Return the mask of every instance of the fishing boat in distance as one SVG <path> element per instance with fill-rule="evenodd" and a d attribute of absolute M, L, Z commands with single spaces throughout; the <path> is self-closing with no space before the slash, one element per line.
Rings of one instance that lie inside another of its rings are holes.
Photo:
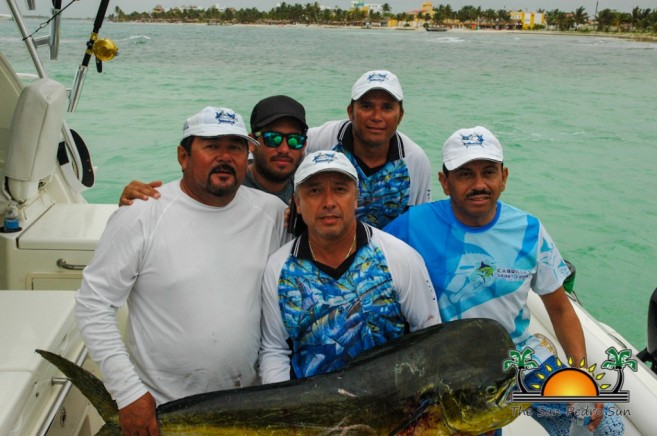
<path fill-rule="evenodd" d="M 73 291 L 79 287 L 84 267 L 89 263 L 109 217 L 118 207 L 114 204 L 88 204 L 82 193 L 94 184 L 94 172 L 89 151 L 83 140 L 67 122 L 67 113 L 75 110 L 92 56 L 98 69 L 117 51 L 113 43 L 98 37 L 109 0 L 99 0 L 99 9 L 89 40 L 80 40 L 79 45 L 67 44 L 67 48 L 79 51 L 82 61 L 70 88 L 48 76 L 38 51 L 48 51 L 52 60 L 58 56 L 61 1 L 55 0 L 49 36 L 36 38 L 30 34 L 16 0 L 6 0 L 13 22 L 6 25 L 16 25 L 17 35 L 25 43 L 21 66 L 31 59 L 36 73 L 18 72 L 0 48 L 0 175 L 2 179 L 0 206 L 3 222 L 0 232 L 0 380 L 0 435 L 91 435 L 102 426 L 102 420 L 81 393 L 55 368 L 35 353 L 35 348 L 51 351 L 98 373 L 88 357 L 73 316 Z M 654 434 L 654 412 L 657 408 L 657 375 L 653 372 L 657 365 L 657 293 L 648 305 L 648 345 L 642 353 L 611 327 L 597 321 L 571 293 L 572 303 L 583 325 L 590 365 L 597 364 L 596 374 L 607 371 L 604 383 L 623 372 L 622 389 L 629 392 L 629 402 L 615 404 L 623 414 L 627 435 Z M 542 336 L 563 361 L 567 360 L 557 340 L 539 296 L 530 293 L 531 331 Z M 504 435 L 546 434 L 529 416 L 519 413 L 519 417 L 502 429 Z M 608 361 L 609 348 L 627 351 L 625 363 L 639 356 L 649 364 L 636 360 L 636 368 L 600 370 L 602 363 Z M 28 9 L 34 10 L 36 0 L 27 0 Z M 426 31 L 447 31 L 439 25 Z M 126 92 L 125 100 L 134 98 Z"/>
<path fill-rule="evenodd" d="M 445 32 L 449 30 L 450 29 L 446 26 L 428 26 L 427 28 L 426 26 L 426 31 L 433 32 Z"/>

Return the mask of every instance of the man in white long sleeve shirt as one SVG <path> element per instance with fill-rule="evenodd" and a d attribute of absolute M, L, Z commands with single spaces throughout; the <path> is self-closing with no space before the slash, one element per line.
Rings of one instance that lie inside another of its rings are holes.
<path fill-rule="evenodd" d="M 182 179 L 163 185 L 159 201 L 136 201 L 133 206 L 120 208 L 110 219 L 91 263 L 85 270 L 81 288 L 76 295 L 76 318 L 92 358 L 99 363 L 105 385 L 118 404 L 122 429 L 126 434 L 157 434 L 156 405 L 193 394 L 257 384 L 257 355 L 260 342 L 261 280 L 268 255 L 280 247 L 286 238 L 283 220 L 285 204 L 276 197 L 241 185 L 246 173 L 249 147 L 259 144 L 249 137 L 241 117 L 231 109 L 208 107 L 186 121 L 177 156 L 183 172 Z M 127 303 L 129 311 L 125 346 L 115 319 L 116 310 Z"/>
<path fill-rule="evenodd" d="M 295 191 L 293 199 L 308 229 L 296 239 L 283 247 L 269 258 L 263 281 L 263 334 L 260 361 L 260 373 L 263 383 L 268 383 L 311 376 L 337 370 L 360 353 L 404 334 L 439 323 L 440 317 L 434 291 L 423 260 L 416 251 L 402 241 L 357 220 L 355 213 L 358 194 L 356 170 L 344 154 L 333 151 L 322 151 L 308 154 L 294 175 Z"/>

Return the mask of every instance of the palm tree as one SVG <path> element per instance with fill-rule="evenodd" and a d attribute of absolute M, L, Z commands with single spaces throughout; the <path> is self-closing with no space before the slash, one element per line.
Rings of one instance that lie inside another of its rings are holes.
<path fill-rule="evenodd" d="M 431 20 L 433 24 L 438 25 L 442 22 L 443 18 L 443 11 L 437 8 L 433 8 L 434 14 Z"/>
<path fill-rule="evenodd" d="M 614 393 L 618 393 L 624 382 L 624 377 L 623 370 L 626 366 L 630 367 L 633 371 L 637 372 L 637 364 L 635 360 L 630 360 L 632 353 L 630 349 L 624 349 L 619 353 L 615 348 L 611 347 L 606 350 L 608 357 L 601 365 L 601 368 L 606 369 L 615 370 L 618 374 L 618 378 L 615 386 L 612 392 Z"/>
<path fill-rule="evenodd" d="M 321 11 L 321 7 L 319 3 L 317 2 L 316 2 L 312 4 L 309 3 L 305 5 L 305 13 L 309 20 L 315 23 L 319 23 L 319 16 Z"/>
<path fill-rule="evenodd" d="M 509 12 L 508 11 L 503 9 L 499 9 L 497 12 L 498 18 L 500 22 L 504 23 L 505 27 L 508 26 L 510 19 L 511 21 L 511 16 Z"/>
<path fill-rule="evenodd" d="M 503 370 L 506 371 L 512 367 L 516 367 L 518 370 L 516 374 L 516 382 L 522 393 L 527 393 L 527 390 L 521 378 L 521 374 L 523 370 L 538 368 L 538 363 L 531 358 L 534 350 L 526 346 L 520 353 L 516 350 L 510 350 L 509 355 L 512 359 L 508 359 L 503 362 Z"/>
<path fill-rule="evenodd" d="M 580 7 L 576 9 L 573 15 L 574 22 L 576 26 L 578 29 L 580 25 L 588 23 L 589 19 L 588 13 L 586 12 L 585 11 L 585 7 L 581 6 Z"/>

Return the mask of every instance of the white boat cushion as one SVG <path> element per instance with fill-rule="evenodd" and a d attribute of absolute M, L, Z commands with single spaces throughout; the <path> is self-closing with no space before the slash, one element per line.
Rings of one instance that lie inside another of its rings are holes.
<path fill-rule="evenodd" d="M 66 102 L 66 90 L 64 86 L 54 80 L 43 78 L 35 81 L 25 87 L 21 93 L 12 122 L 5 166 L 5 175 L 8 179 L 8 190 L 12 197 L 19 202 L 23 202 L 32 198 L 38 193 L 39 181 L 49 176 L 56 167 L 57 163 L 56 155 L 61 136 L 61 130 L 64 117 Z"/>

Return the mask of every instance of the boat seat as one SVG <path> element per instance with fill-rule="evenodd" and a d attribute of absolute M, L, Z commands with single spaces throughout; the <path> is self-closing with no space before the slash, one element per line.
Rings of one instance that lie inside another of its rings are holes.
<path fill-rule="evenodd" d="M 61 130 L 64 118 L 67 97 L 65 87 L 56 81 L 46 78 L 36 80 L 25 87 L 22 91 L 17 104 L 10 129 L 4 170 L 6 181 L 5 187 L 8 195 L 19 203 L 24 203 L 35 197 L 38 193 L 40 182 L 52 174 L 57 165 L 57 151 L 61 136 Z"/>

